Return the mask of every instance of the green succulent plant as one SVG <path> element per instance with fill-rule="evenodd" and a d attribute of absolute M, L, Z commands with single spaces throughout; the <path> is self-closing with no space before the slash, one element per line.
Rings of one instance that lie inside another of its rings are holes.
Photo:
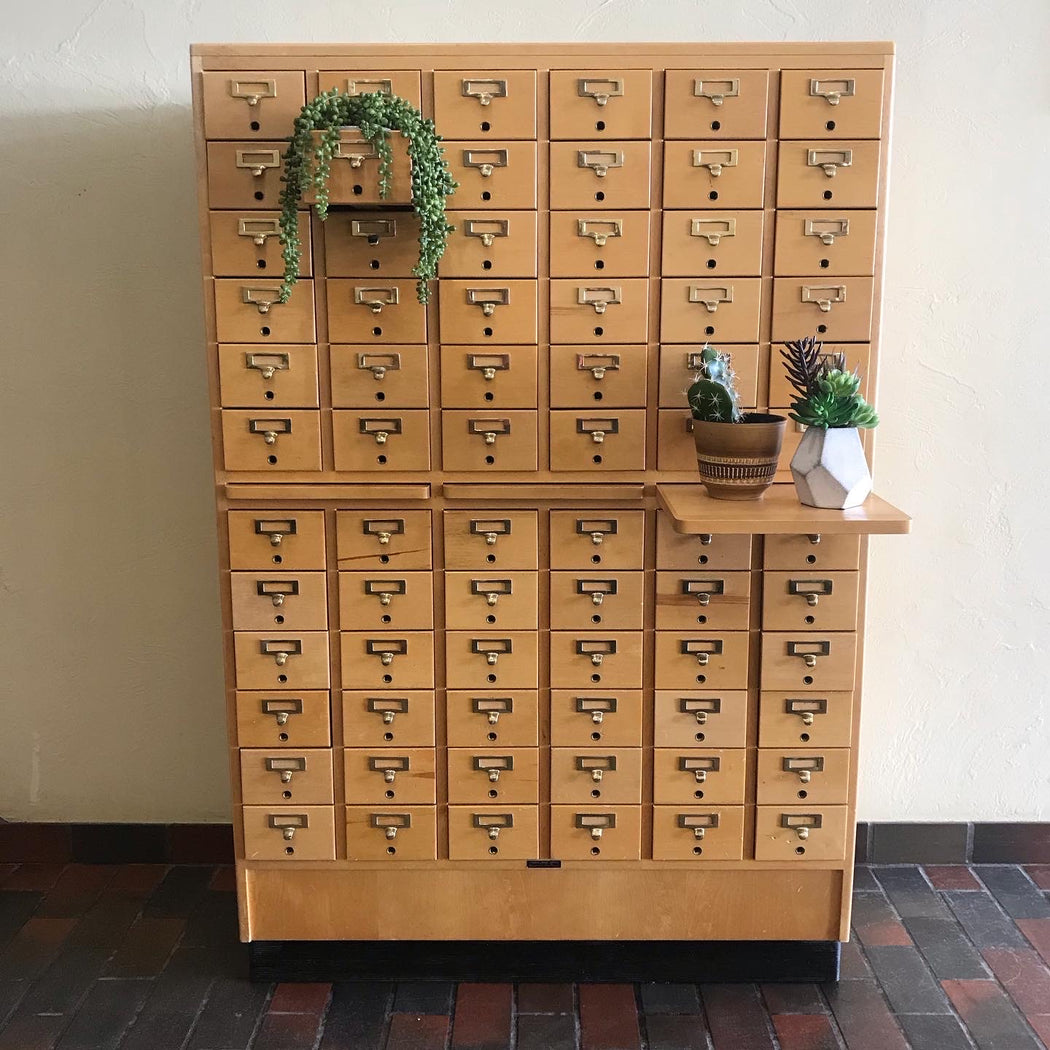
<path fill-rule="evenodd" d="M 786 343 L 781 351 L 789 381 L 797 395 L 791 406 L 790 419 L 809 427 L 830 428 L 874 428 L 880 420 L 875 410 L 859 393 L 861 377 L 856 370 L 847 371 L 844 353 L 822 353 L 822 344 L 810 336 Z"/>
<path fill-rule="evenodd" d="M 298 234 L 298 210 L 307 191 L 314 190 L 314 211 L 322 221 L 327 217 L 329 202 L 328 189 L 331 161 L 338 147 L 342 127 L 357 126 L 379 155 L 378 182 L 381 197 L 388 197 L 392 176 L 392 154 L 389 137 L 392 130 L 406 137 L 411 165 L 412 204 L 419 219 L 419 259 L 412 272 L 417 278 L 417 297 L 422 304 L 429 300 L 429 281 L 437 276 L 437 267 L 453 227 L 446 222 L 446 200 L 458 187 L 450 172 L 433 121 L 425 118 L 410 102 L 395 95 L 375 92 L 352 96 L 332 88 L 307 103 L 293 123 L 293 133 L 284 158 L 284 186 L 281 193 L 280 239 L 285 269 L 279 300 L 286 303 L 297 280 L 302 246 Z"/>
<path fill-rule="evenodd" d="M 742 416 L 739 406 L 739 396 L 735 386 L 736 374 L 732 368 L 730 356 L 705 344 L 701 351 L 699 371 L 687 391 L 687 399 L 694 419 L 711 422 L 741 422 Z"/>

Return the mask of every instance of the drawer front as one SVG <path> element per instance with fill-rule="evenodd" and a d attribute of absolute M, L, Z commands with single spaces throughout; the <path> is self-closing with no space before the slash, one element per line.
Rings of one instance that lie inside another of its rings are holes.
<path fill-rule="evenodd" d="M 711 570 L 746 570 L 750 569 L 751 549 L 751 537 L 747 535 L 683 535 L 675 532 L 671 523 L 663 513 L 657 513 L 657 568 L 662 569 L 694 569 L 699 566 Z"/>
<path fill-rule="evenodd" d="M 555 748 L 596 747 L 640 748 L 642 743 L 642 692 L 638 690 L 555 690 L 551 694 L 551 743 Z"/>
<path fill-rule="evenodd" d="M 448 811 L 449 831 L 449 860 L 484 860 L 488 859 L 523 860 L 537 857 L 539 853 L 538 806 L 480 806 L 450 806 Z"/>
<path fill-rule="evenodd" d="M 606 408 L 643 407 L 646 400 L 648 353 L 646 346 L 614 346 L 597 347 L 585 346 L 551 346 L 550 351 L 550 404 L 552 408 L 583 407 Z"/>
<path fill-rule="evenodd" d="M 279 347 L 231 345 L 218 347 L 220 402 L 225 407 L 260 408 L 316 408 L 318 404 L 318 372 L 316 346 L 312 345 Z"/>
<path fill-rule="evenodd" d="M 869 393 L 870 353 L 870 343 L 824 343 L 821 357 L 828 358 L 837 353 L 845 354 L 846 368 L 850 370 L 859 368 L 862 378 L 860 389 L 861 395 L 867 397 Z M 783 360 L 778 353 L 770 363 L 769 395 L 768 404 L 772 406 L 789 406 L 796 396 L 789 384 L 783 364 Z M 846 540 L 856 544 L 857 537 L 839 536 L 827 536 L 827 541 Z M 770 537 L 778 542 L 791 537 Z"/>
<path fill-rule="evenodd" d="M 277 629 L 300 631 L 326 630 L 328 626 L 326 573 L 320 572 L 296 573 L 278 573 L 268 570 L 264 572 L 231 572 L 232 622 L 234 631 L 263 631 Z"/>
<path fill-rule="evenodd" d="M 857 570 L 860 564 L 860 537 L 853 535 L 816 534 L 812 535 L 778 535 L 765 537 L 764 563 L 765 569 L 790 571 L 841 570 Z"/>
<path fill-rule="evenodd" d="M 877 203 L 880 162 L 880 143 L 876 141 L 851 140 L 835 142 L 780 142 L 777 184 L 777 208 L 863 209 L 875 207 Z"/>
<path fill-rule="evenodd" d="M 700 354 L 703 346 L 695 343 L 691 345 L 669 345 L 660 347 L 660 372 L 659 403 L 661 407 L 682 409 L 686 402 L 686 391 L 700 369 Z M 727 353 L 737 378 L 736 383 L 742 407 L 751 408 L 758 404 L 758 379 L 760 351 L 758 344 L 719 346 L 720 352 Z M 779 360 L 773 364 L 774 371 L 780 368 Z M 790 399 L 786 402 L 770 402 L 770 404 L 790 403 Z M 689 442 L 692 447 L 691 431 Z"/>
<path fill-rule="evenodd" d="M 709 860 L 741 860 L 743 856 L 743 824 L 744 808 L 740 806 L 687 806 L 656 806 L 653 812 L 653 859 L 667 861 L 704 859 Z"/>
<path fill-rule="evenodd" d="M 551 510 L 550 515 L 550 563 L 552 569 L 643 569 L 644 512 L 623 510 L 586 512 Z"/>
<path fill-rule="evenodd" d="M 854 633 L 764 632 L 762 638 L 762 657 L 761 674 L 763 687 L 780 690 L 853 690 L 855 678 L 857 639 Z"/>
<path fill-rule="evenodd" d="M 663 217 L 663 260 L 662 273 L 666 276 L 690 276 L 706 273 L 710 276 L 756 276 L 761 274 L 764 220 L 764 213 L 759 211 L 716 212 L 695 210 L 687 211 L 665 211 Z"/>
<path fill-rule="evenodd" d="M 239 138 L 252 136 L 281 138 L 289 135 L 294 121 L 305 103 L 305 89 L 304 74 L 300 71 L 253 71 L 238 72 L 201 72 L 205 135 L 208 139 Z"/>
<path fill-rule="evenodd" d="M 442 343 L 499 344 L 535 344 L 537 340 L 537 282 L 533 280 L 507 280 L 494 282 L 481 280 L 442 280 L 440 287 L 440 336 Z"/>
<path fill-rule="evenodd" d="M 699 334 L 724 342 L 753 343 L 758 341 L 761 301 L 761 278 L 732 278 L 723 280 L 670 278 L 662 280 L 660 337 L 664 343 L 695 343 Z"/>
<path fill-rule="evenodd" d="M 537 438 L 537 411 L 499 410 L 493 413 L 476 410 L 447 410 L 442 412 L 442 434 L 443 466 L 446 471 L 536 471 L 538 461 Z"/>
<path fill-rule="evenodd" d="M 335 860 L 334 811 L 333 806 L 245 806 L 241 809 L 244 831 L 245 859 L 250 860 Z"/>
<path fill-rule="evenodd" d="M 399 570 L 430 569 L 432 564 L 431 549 L 431 515 L 429 510 L 400 510 L 391 512 L 348 510 L 336 513 L 338 561 L 339 569 L 352 570 L 379 569 L 389 567 Z"/>
<path fill-rule="evenodd" d="M 660 804 L 688 804 L 695 802 L 742 804 L 745 799 L 746 765 L 746 749 L 697 748 L 655 748 L 653 762 L 654 802 Z"/>
<path fill-rule="evenodd" d="M 759 749 L 758 754 L 758 786 L 757 800 L 759 805 L 821 804 L 844 804 L 848 801 L 850 766 L 850 750 L 846 748 L 813 749 L 810 745 L 788 749 Z"/>
<path fill-rule="evenodd" d="M 401 748 L 344 748 L 345 790 L 348 802 L 356 804 L 433 804 L 435 800 L 435 754 L 432 748 Z"/>
<path fill-rule="evenodd" d="M 530 139 L 536 136 L 536 73 L 532 70 L 474 70 L 470 71 L 439 71 L 434 73 L 434 104 L 435 122 L 443 136 L 450 138 L 484 139 L 493 138 Z"/>
<path fill-rule="evenodd" d="M 535 278 L 537 274 L 537 213 L 530 211 L 491 212 L 451 211 L 446 214 L 448 223 L 454 227 L 439 265 L 440 278 Z"/>
<path fill-rule="evenodd" d="M 661 571 L 656 574 L 656 626 L 658 630 L 679 630 L 690 631 L 699 626 L 714 630 L 747 630 L 749 626 L 750 604 L 750 572 L 703 572 Z"/>
<path fill-rule="evenodd" d="M 434 635 L 426 631 L 369 632 L 341 632 L 340 637 L 342 680 L 344 686 L 354 689 L 432 689 L 434 685 Z"/>
<path fill-rule="evenodd" d="M 708 632 L 704 627 L 692 632 L 657 631 L 656 636 L 656 665 L 655 684 L 658 689 L 742 689 L 748 686 L 748 634 L 744 632 Z"/>
<path fill-rule="evenodd" d="M 325 224 L 325 256 L 327 276 L 374 280 L 388 278 L 410 278 L 419 256 L 419 219 L 411 212 L 394 213 L 355 211 L 351 213 L 339 211 L 330 214 Z"/>
<path fill-rule="evenodd" d="M 550 413 L 550 462 L 552 471 L 631 470 L 643 470 L 645 463 L 645 409 L 617 409 L 606 415 L 594 414 L 593 408 L 587 415 L 576 411 L 555 411 Z"/>
<path fill-rule="evenodd" d="M 321 471 L 320 422 L 318 411 L 306 410 L 282 410 L 280 415 L 263 414 L 264 410 L 224 409 L 221 414 L 223 441 L 223 463 L 226 470 L 286 470 Z"/>
<path fill-rule="evenodd" d="M 609 141 L 584 143 L 572 142 L 551 142 L 550 147 L 550 206 L 552 210 L 592 209 L 648 209 L 650 205 L 650 177 L 651 143 L 647 141 Z"/>
<path fill-rule="evenodd" d="M 522 630 L 535 630 L 538 625 L 538 574 L 530 571 L 510 571 L 494 573 L 482 570 L 445 573 L 445 620 L 447 629 L 477 631 L 501 629 Z"/>
<path fill-rule="evenodd" d="M 334 800 L 332 754 L 331 749 L 303 749 L 293 750 L 281 749 L 243 749 L 239 752 L 242 798 L 245 805 L 291 805 L 332 804 Z"/>
<path fill-rule="evenodd" d="M 552 805 L 551 810 L 551 851 L 554 858 L 564 860 L 637 860 L 640 856 L 640 840 L 641 814 L 639 806 L 588 806 Z"/>
<path fill-rule="evenodd" d="M 332 394 L 332 402 L 335 407 L 353 407 L 381 409 L 385 406 L 400 408 L 426 408 L 429 403 L 428 348 L 424 346 L 391 346 L 382 348 L 369 346 L 333 346 L 330 351 Z"/>
<path fill-rule="evenodd" d="M 782 631 L 855 631 L 857 627 L 859 576 L 854 572 L 815 573 L 809 572 L 798 573 L 766 571 L 763 575 L 763 630 Z"/>
<path fill-rule="evenodd" d="M 332 413 L 335 470 L 356 471 L 425 471 L 430 469 L 430 411 L 414 409 L 393 409 L 383 413 L 374 410 L 338 409 Z"/>
<path fill-rule="evenodd" d="M 538 803 L 538 750 L 534 748 L 510 748 L 499 746 L 485 749 L 448 748 L 448 776 L 449 802 L 453 804 L 517 803 Z"/>
<path fill-rule="evenodd" d="M 481 511 L 447 511 L 443 512 L 444 532 L 444 551 L 446 568 L 453 570 L 472 569 L 537 569 L 538 515 L 536 511 Z"/>
<path fill-rule="evenodd" d="M 650 138 L 652 131 L 652 70 L 619 69 L 615 70 L 589 70 L 583 75 L 578 71 L 552 70 L 550 74 L 550 139 L 570 139 L 587 138 L 598 135 L 610 138 Z"/>
<path fill-rule="evenodd" d="M 538 743 L 538 693 L 534 690 L 450 690 L 447 694 L 447 734 L 449 746 L 456 747 L 484 748 L 493 746 L 510 747 L 536 747 Z"/>
<path fill-rule="evenodd" d="M 799 693 L 762 691 L 760 700 L 759 721 L 759 744 L 761 748 L 806 746 L 819 747 L 848 747 L 852 742 L 853 696 L 851 692 Z"/>
<path fill-rule="evenodd" d="M 600 211 L 596 212 L 551 212 L 550 271 L 552 277 L 600 277 L 604 279 L 647 276 L 649 272 L 649 213 L 638 211 L 613 212 Z"/>
<path fill-rule="evenodd" d="M 606 631 L 550 632 L 550 682 L 553 687 L 576 689 L 600 688 L 625 689 L 640 688 L 642 684 L 642 632 Z"/>
<path fill-rule="evenodd" d="M 847 806 L 758 806 L 756 812 L 755 859 L 760 861 L 815 860 L 843 860 L 846 850 L 847 828 Z"/>
<path fill-rule="evenodd" d="M 324 514 L 320 511 L 228 511 L 229 548 L 231 568 L 235 570 L 268 569 L 279 565 L 284 571 L 319 569 L 326 567 Z"/>
<path fill-rule="evenodd" d="M 649 281 L 643 277 L 608 280 L 600 278 L 554 280 L 550 281 L 551 342 L 561 344 L 642 343 L 647 342 L 649 295 Z"/>
<path fill-rule="evenodd" d="M 355 748 L 372 748 L 388 746 L 419 748 L 433 747 L 435 742 L 435 699 L 432 690 L 344 690 L 342 694 L 342 719 L 345 745 Z"/>
<path fill-rule="evenodd" d="M 280 282 L 269 280 L 219 279 L 214 282 L 217 339 L 221 343 L 285 343 L 301 344 L 315 342 L 313 282 L 309 280 L 300 281 L 285 304 L 279 301 Z"/>
<path fill-rule="evenodd" d="M 668 209 L 707 208 L 713 209 L 762 208 L 765 180 L 765 142 L 737 140 L 727 141 L 695 141 L 666 141 L 664 149 L 664 207 Z"/>
<path fill-rule="evenodd" d="M 774 278 L 772 336 L 775 341 L 795 338 L 800 331 L 813 331 L 834 341 L 868 341 L 871 337 L 873 277 L 853 277 L 826 279 L 818 277 L 788 278 Z"/>
<path fill-rule="evenodd" d="M 746 692 L 729 690 L 720 691 L 658 690 L 655 694 L 654 742 L 657 747 L 685 747 L 703 744 L 713 747 L 743 748 L 747 741 L 748 696 Z"/>
<path fill-rule="evenodd" d="M 340 130 L 337 145 L 332 155 L 328 185 L 329 200 L 333 204 L 369 205 L 401 203 L 408 204 L 411 200 L 411 172 L 406 143 L 396 136 L 391 139 L 391 169 L 387 197 L 381 194 L 379 184 L 380 157 L 374 146 L 357 127 L 345 127 Z M 315 196 L 309 188 L 304 196 L 305 201 L 312 204 Z M 320 133 L 314 131 L 314 143 L 320 145 Z"/>
<path fill-rule="evenodd" d="M 737 70 L 717 69 L 713 70 L 667 70 L 665 77 L 665 139 L 720 138 L 764 139 L 766 135 L 768 71 L 751 69 Z"/>
<path fill-rule="evenodd" d="M 552 630 L 593 630 L 600 628 L 611 630 L 642 630 L 645 589 L 645 576 L 641 571 L 629 572 L 554 571 L 550 575 L 550 624 Z"/>
<path fill-rule="evenodd" d="M 882 115 L 883 71 L 878 69 L 854 70 L 786 70 L 781 73 L 780 117 L 780 138 L 837 138 L 841 137 L 878 138 L 881 131 Z"/>
<path fill-rule="evenodd" d="M 688 471 L 695 474 L 697 468 L 697 459 L 693 436 L 693 420 L 689 409 L 660 409 L 658 413 L 658 469 L 662 471 Z"/>
<path fill-rule="evenodd" d="M 445 141 L 444 146 L 447 164 L 459 189 L 448 199 L 451 209 L 459 211 L 466 209 L 494 209 L 500 211 L 519 209 L 535 209 L 537 205 L 537 147 L 535 142 L 506 140 L 498 142 Z"/>
<path fill-rule="evenodd" d="M 419 72 L 413 70 L 341 70 L 337 71 L 320 71 L 318 75 L 319 89 L 321 93 L 333 90 L 355 97 L 371 93 L 393 94 L 408 101 L 418 108 L 421 101 Z"/>
<path fill-rule="evenodd" d="M 420 805 L 406 805 L 380 806 L 345 806 L 348 859 L 361 861 L 392 860 L 432 860 L 436 858 L 436 811 L 434 806 Z"/>
<path fill-rule="evenodd" d="M 279 196 L 282 188 L 283 158 L 288 143 L 277 141 L 257 142 L 243 141 L 239 142 L 210 142 L 206 145 L 208 197 L 209 207 L 213 209 L 260 209 L 271 210 L 280 208 Z"/>
<path fill-rule="evenodd" d="M 537 645 L 538 636 L 536 631 L 474 632 L 449 631 L 445 634 L 447 683 L 449 688 L 470 690 L 487 689 L 493 686 L 515 689 L 535 689 L 538 685 Z"/>
<path fill-rule="evenodd" d="M 432 575 L 428 572 L 339 572 L 339 585 L 340 629 L 356 631 L 389 630 L 432 630 L 434 626 Z"/>
<path fill-rule="evenodd" d="M 298 694 L 279 692 L 255 692 L 239 691 L 236 695 L 237 742 L 242 747 L 323 748 L 331 745 L 329 695 L 326 691 L 304 691 Z"/>
<path fill-rule="evenodd" d="M 330 336 L 332 342 L 364 344 L 417 344 L 427 342 L 426 309 L 417 300 L 415 279 L 385 279 L 373 282 L 364 280 L 329 278 L 326 282 Z"/>
<path fill-rule="evenodd" d="M 281 275 L 284 269 L 278 226 L 279 212 L 243 211 L 212 211 L 209 216 L 212 274 L 219 277 L 256 276 L 262 273 Z M 299 277 L 310 277 L 312 272 L 311 233 L 309 212 L 300 212 L 298 216 L 298 236 L 302 246 Z"/>
<path fill-rule="evenodd" d="M 641 748 L 590 747 L 586 748 L 554 747 L 551 751 L 551 802 L 573 804 L 639 804 L 641 800 Z"/>
<path fill-rule="evenodd" d="M 265 632 L 238 632 L 234 634 L 236 682 L 238 689 L 287 689 L 291 690 L 328 689 L 329 683 L 328 633 L 324 632 L 299 632 L 289 635 L 279 633 L 279 629 Z"/>
<path fill-rule="evenodd" d="M 774 273 L 782 276 L 803 275 L 819 273 L 825 277 L 873 274 L 876 237 L 876 212 L 872 210 L 854 210 L 847 212 L 810 211 L 781 211 L 777 213 L 776 225 Z"/>
<path fill-rule="evenodd" d="M 536 408 L 538 403 L 537 388 L 537 346 L 496 346 L 489 352 L 485 346 L 471 345 L 456 346 L 444 345 L 441 349 L 441 379 L 442 405 L 447 408 L 471 408 L 485 410 L 504 408 Z"/>

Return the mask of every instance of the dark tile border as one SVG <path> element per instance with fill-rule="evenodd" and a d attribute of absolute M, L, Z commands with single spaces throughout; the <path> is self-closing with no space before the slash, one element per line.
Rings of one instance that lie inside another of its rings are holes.
<path fill-rule="evenodd" d="M 232 826 L 228 824 L 81 824 L 0 822 L 0 863 L 115 863 L 231 864 L 234 859 Z M 856 863 L 893 864 L 942 864 L 997 863 L 1050 864 L 1050 823 L 920 823 L 858 823 L 855 856 Z"/>

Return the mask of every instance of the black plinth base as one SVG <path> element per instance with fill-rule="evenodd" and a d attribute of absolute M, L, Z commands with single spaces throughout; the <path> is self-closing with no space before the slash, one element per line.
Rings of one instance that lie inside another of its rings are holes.
<path fill-rule="evenodd" d="M 800 983 L 837 981 L 839 974 L 840 943 L 836 941 L 651 941 L 647 942 L 435 941 L 258 941 L 249 943 L 250 979 L 261 982 L 321 982 L 363 980 L 430 980 L 525 982 L 783 982 Z"/>

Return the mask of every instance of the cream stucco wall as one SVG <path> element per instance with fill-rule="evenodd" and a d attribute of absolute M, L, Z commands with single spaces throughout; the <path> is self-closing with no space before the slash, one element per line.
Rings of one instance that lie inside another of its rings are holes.
<path fill-rule="evenodd" d="M 1050 570 L 1050 514 L 1046 499 L 1050 234 L 1050 64 L 1050 8 L 1045 0 L 881 0 L 590 0 L 533 2 L 250 0 L 4 0 L 0 37 L 0 319 L 3 452 L 0 456 L 0 817 L 25 820 L 187 821 L 228 819 L 217 600 L 197 247 L 187 49 L 191 41 L 686 40 L 894 39 L 899 51 L 890 207 L 877 488 L 916 516 L 913 537 L 874 540 L 860 816 L 870 820 L 1050 819 Z"/>

